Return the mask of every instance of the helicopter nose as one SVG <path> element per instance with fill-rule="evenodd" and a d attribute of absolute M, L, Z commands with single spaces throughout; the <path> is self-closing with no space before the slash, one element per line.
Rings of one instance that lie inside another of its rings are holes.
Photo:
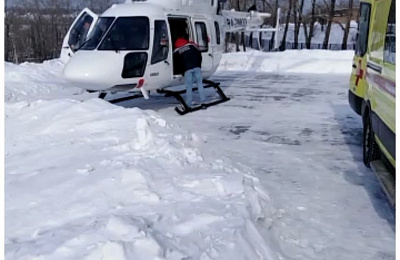
<path fill-rule="evenodd" d="M 122 66 L 116 57 L 95 51 L 77 51 L 63 69 L 63 76 L 70 82 L 77 84 L 76 86 L 93 90 L 104 90 L 113 86 L 117 80 L 121 77 Z"/>

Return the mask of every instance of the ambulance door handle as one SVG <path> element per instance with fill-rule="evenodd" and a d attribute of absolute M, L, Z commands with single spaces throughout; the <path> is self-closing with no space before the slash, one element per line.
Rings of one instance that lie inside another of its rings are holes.
<path fill-rule="evenodd" d="M 352 66 L 353 68 L 357 68 L 357 67 L 354 63 Z"/>
<path fill-rule="evenodd" d="M 207 54 L 211 57 L 213 57 L 213 55 L 211 53 Z"/>

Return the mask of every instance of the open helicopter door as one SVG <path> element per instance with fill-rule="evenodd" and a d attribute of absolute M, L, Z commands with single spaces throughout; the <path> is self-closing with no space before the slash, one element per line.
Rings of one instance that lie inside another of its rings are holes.
<path fill-rule="evenodd" d="M 69 61 L 70 58 L 73 54 L 86 40 L 88 35 L 93 28 L 97 21 L 98 16 L 89 9 L 85 7 L 80 13 L 74 21 L 71 26 L 64 38 L 60 55 L 60 59 L 65 63 Z"/>
<path fill-rule="evenodd" d="M 211 29 L 208 20 L 199 18 L 193 18 L 192 23 L 194 30 L 194 41 L 199 45 L 202 56 L 202 70 L 203 74 L 207 77 L 211 75 L 213 68 L 213 49 L 211 45 Z"/>
<path fill-rule="evenodd" d="M 186 16 L 169 15 L 168 18 L 169 30 L 171 38 L 171 45 L 173 50 L 175 50 L 176 45 L 175 47 L 176 40 L 180 37 L 184 37 L 188 39 L 192 39 L 192 31 L 190 28 L 190 17 Z M 179 80 L 177 81 L 181 80 L 183 73 L 183 69 L 182 65 L 177 57 L 178 57 L 176 52 L 174 52 L 173 55 L 173 78 Z"/>
<path fill-rule="evenodd" d="M 172 50 L 172 45 L 169 32 L 168 23 L 163 17 L 159 19 L 154 19 L 153 23 L 154 27 L 151 30 L 153 37 L 152 52 L 150 62 L 150 66 L 147 67 L 149 76 L 154 83 L 161 88 L 165 87 L 169 85 L 172 78 L 173 71 Z"/>

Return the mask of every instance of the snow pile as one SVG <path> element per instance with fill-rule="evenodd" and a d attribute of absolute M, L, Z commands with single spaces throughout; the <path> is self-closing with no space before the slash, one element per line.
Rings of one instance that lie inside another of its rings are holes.
<path fill-rule="evenodd" d="M 59 95 L 63 93 L 68 94 L 81 93 L 81 89 L 74 88 L 61 78 L 61 73 L 63 66 L 63 64 L 59 59 L 46 61 L 42 64 L 32 63 L 23 63 L 19 65 L 11 63 L 5 62 L 5 102 L 13 102 L 26 99 L 35 100 L 37 96 L 41 96 L 42 98 L 51 97 L 55 95 Z"/>
<path fill-rule="evenodd" d="M 334 73 L 346 74 L 351 73 L 351 61 L 355 51 L 338 51 L 316 50 L 288 50 L 283 52 L 267 53 L 251 50 L 252 51 L 235 53 L 224 54 L 222 59 L 218 68 L 219 71 L 242 71 L 265 72 L 270 72 L 276 74 L 303 73 L 321 74 Z"/>
<path fill-rule="evenodd" d="M 269 196 L 258 187 L 257 179 L 247 167 L 220 160 L 204 161 L 200 150 L 203 141 L 198 137 L 168 123 L 155 112 L 121 108 L 99 99 L 92 99 L 82 102 L 66 99 L 60 100 L 6 103 L 5 108 L 6 115 L 5 216 L 6 226 L 5 235 L 6 259 L 107 259 L 111 260 L 142 259 L 255 259 L 260 256 L 267 257 L 272 254 L 254 226 L 257 221 L 270 222 L 274 212 Z"/>

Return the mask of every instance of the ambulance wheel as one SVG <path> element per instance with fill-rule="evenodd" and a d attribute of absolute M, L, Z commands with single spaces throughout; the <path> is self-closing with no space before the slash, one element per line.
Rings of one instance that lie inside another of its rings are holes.
<path fill-rule="evenodd" d="M 363 159 L 364 163 L 367 167 L 371 167 L 370 166 L 371 161 L 377 160 L 379 157 L 379 149 L 374 137 L 374 133 L 373 131 L 371 118 L 370 114 L 368 110 L 364 119 L 363 136 Z"/>

